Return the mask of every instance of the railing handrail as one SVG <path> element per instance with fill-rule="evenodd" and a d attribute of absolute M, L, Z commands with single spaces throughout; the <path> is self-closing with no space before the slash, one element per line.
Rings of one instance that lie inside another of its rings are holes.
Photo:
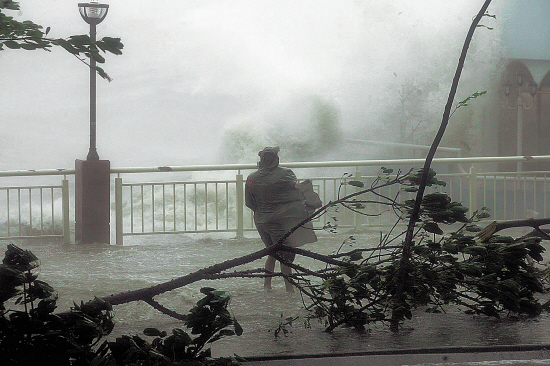
<path fill-rule="evenodd" d="M 338 167 L 361 166 L 400 165 L 419 165 L 424 164 L 425 159 L 421 158 L 413 159 L 387 159 L 365 160 L 337 161 L 311 162 L 281 162 L 281 166 L 292 168 L 319 168 Z M 142 173 L 165 172 L 229 170 L 252 170 L 257 169 L 257 164 L 251 164 L 246 164 L 203 165 L 176 166 L 141 167 L 111 168 L 111 173 Z M 491 163 L 514 162 L 527 162 L 550 161 L 550 155 L 542 156 L 517 156 L 495 157 L 478 157 L 456 158 L 437 158 L 433 159 L 433 163 Z"/>
<path fill-rule="evenodd" d="M 75 169 L 42 169 L 40 170 L 14 170 L 0 171 L 0 177 L 5 177 L 26 176 L 34 176 L 57 175 L 75 175 Z"/>
<path fill-rule="evenodd" d="M 197 171 L 229 171 L 252 170 L 257 169 L 257 164 L 253 163 L 248 163 L 244 164 L 229 164 L 170 166 L 142 167 L 132 167 L 110 168 L 111 174 L 135 173 L 172 172 Z M 386 159 L 364 160 L 336 161 L 310 162 L 282 162 L 281 166 L 292 168 L 325 168 L 334 167 L 396 165 L 421 165 L 425 163 L 425 158 L 416 158 L 412 159 Z M 490 157 L 469 157 L 437 158 L 433 159 L 433 163 L 492 163 L 515 162 L 531 162 L 550 161 L 550 155 L 544 155 L 540 156 L 512 156 Z M 75 175 L 75 169 L 44 169 L 40 170 L 14 170 L 0 171 L 0 177 L 30 176 L 51 175 Z"/>

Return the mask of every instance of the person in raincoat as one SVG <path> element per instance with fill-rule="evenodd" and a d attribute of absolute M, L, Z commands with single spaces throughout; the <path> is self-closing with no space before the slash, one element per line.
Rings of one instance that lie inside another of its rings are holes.
<path fill-rule="evenodd" d="M 281 150 L 277 147 L 266 147 L 258 153 L 260 159 L 258 163 L 258 170 L 250 174 L 247 178 L 245 188 L 245 205 L 254 212 L 254 223 L 263 242 L 266 246 L 274 245 L 292 228 L 308 216 L 303 195 L 297 186 L 297 178 L 291 169 L 280 167 L 278 153 Z M 298 233 L 294 233 L 282 243 L 285 245 L 299 246 L 309 242 L 313 242 L 317 240 L 313 230 L 303 229 L 307 231 L 305 235 Z M 277 255 L 287 262 L 292 263 L 296 254 L 285 251 L 278 251 Z M 274 270 L 276 259 L 269 255 L 265 264 L 265 269 L 271 274 Z M 291 269 L 281 261 L 281 272 L 286 275 L 291 275 Z M 264 290 L 271 290 L 271 277 L 264 277 Z M 286 292 L 295 292 L 292 285 L 285 277 Z"/>

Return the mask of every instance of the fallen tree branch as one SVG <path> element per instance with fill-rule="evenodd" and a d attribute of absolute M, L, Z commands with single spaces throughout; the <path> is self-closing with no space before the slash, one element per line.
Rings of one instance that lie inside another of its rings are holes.
<path fill-rule="evenodd" d="M 268 255 L 272 255 L 279 250 L 289 251 L 321 261 L 325 263 L 340 266 L 348 266 L 353 264 L 331 258 L 331 257 L 298 248 L 287 247 L 281 244 L 277 244 L 244 256 L 225 261 L 172 280 L 154 286 L 103 297 L 101 299 L 108 302 L 112 305 L 118 305 L 135 301 L 145 301 L 165 292 L 170 291 L 201 280 L 208 280 L 219 273 L 232 268 L 252 262 Z M 297 268 L 303 271 L 303 267 Z"/>
<path fill-rule="evenodd" d="M 281 243 L 296 230 L 309 221 L 313 219 L 318 215 L 322 215 L 329 207 L 344 203 L 351 198 L 387 186 L 402 183 L 410 172 L 402 176 L 399 175 L 393 179 L 361 191 L 355 192 L 335 201 L 331 201 L 320 208 L 307 218 L 298 224 L 286 233 L 277 244 L 244 256 L 225 261 L 172 280 L 153 286 L 103 297 L 101 299 L 108 302 L 112 305 L 117 305 L 137 301 L 143 301 L 147 303 L 163 313 L 170 315 L 175 314 L 177 319 L 177 313 L 170 310 L 157 303 L 153 298 L 158 295 L 187 285 L 202 280 L 208 280 L 216 277 L 233 276 L 237 277 L 239 274 L 221 274 L 223 271 L 252 262 L 268 255 L 272 255 L 277 259 L 282 260 L 275 253 L 281 250 L 288 251 L 315 259 L 331 265 L 342 266 L 346 266 L 355 265 L 331 257 L 302 249 L 285 246 Z M 324 277 L 323 275 L 295 265 L 296 270 L 320 277 Z M 266 274 L 263 276 L 269 276 L 275 274 Z"/>
<path fill-rule="evenodd" d="M 525 236 L 539 236 L 545 239 L 550 239 L 550 236 L 546 230 L 540 229 L 540 226 L 550 224 L 550 218 L 546 218 L 536 219 L 530 218 L 528 219 L 520 220 L 516 220 L 502 221 L 500 222 L 494 221 L 487 226 L 479 232 L 476 236 L 480 241 L 484 241 L 497 232 L 505 229 L 517 227 L 531 227 L 535 230 Z"/>
<path fill-rule="evenodd" d="M 234 267 L 252 262 L 272 253 L 280 248 L 276 246 L 272 246 L 244 256 L 225 261 L 172 280 L 151 287 L 134 290 L 114 295 L 104 297 L 101 299 L 108 302 L 112 305 L 116 305 L 153 298 L 155 296 L 207 278 L 211 275 L 213 275 Z"/>

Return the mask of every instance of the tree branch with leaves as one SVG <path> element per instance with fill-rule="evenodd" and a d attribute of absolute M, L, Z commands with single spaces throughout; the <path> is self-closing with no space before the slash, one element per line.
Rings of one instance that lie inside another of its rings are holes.
<path fill-rule="evenodd" d="M 431 164 L 449 122 L 451 111 L 469 47 L 475 31 L 483 17 L 488 15 L 486 12 L 492 0 L 485 0 L 481 8 L 473 20 L 467 33 L 458 63 L 444 111 L 441 124 L 428 153 L 426 158 L 414 204 L 410 217 L 403 246 L 403 253 L 401 259 L 401 265 L 398 271 L 397 276 L 400 284 L 394 299 L 394 305 L 396 313 L 395 319 L 392 323 L 392 329 L 397 331 L 400 317 L 399 313 L 404 303 L 405 296 L 404 287 L 408 277 L 410 276 L 408 263 L 411 257 L 411 250 L 413 245 L 414 231 L 419 217 L 422 201 L 429 176 Z M 465 101 L 462 105 L 467 105 Z"/>
<path fill-rule="evenodd" d="M 93 43 L 89 35 L 73 35 L 65 39 L 61 38 L 52 38 L 48 37 L 51 28 L 49 26 L 44 30 L 42 26 L 29 20 L 19 21 L 13 17 L 8 15 L 7 12 L 20 10 L 19 2 L 10 0 L 0 0 L 0 52 L 8 49 L 15 50 L 19 49 L 28 51 L 37 50 L 51 51 L 52 47 L 60 47 L 64 49 L 89 67 L 91 67 L 89 60 L 92 59 L 101 64 L 105 63 L 105 59 L 102 54 L 110 53 L 116 55 L 121 55 L 124 46 L 120 38 L 105 37 Z M 101 67 L 95 66 L 94 68 L 99 76 L 111 82 L 111 78 Z"/>

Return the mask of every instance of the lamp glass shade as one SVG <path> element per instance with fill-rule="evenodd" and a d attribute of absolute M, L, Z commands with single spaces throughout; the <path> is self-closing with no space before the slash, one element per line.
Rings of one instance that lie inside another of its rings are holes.
<path fill-rule="evenodd" d="M 83 19 L 89 24 L 99 24 L 106 16 L 108 11 L 109 5 L 105 4 L 101 4 L 91 2 L 91 3 L 78 3 L 80 13 Z"/>

